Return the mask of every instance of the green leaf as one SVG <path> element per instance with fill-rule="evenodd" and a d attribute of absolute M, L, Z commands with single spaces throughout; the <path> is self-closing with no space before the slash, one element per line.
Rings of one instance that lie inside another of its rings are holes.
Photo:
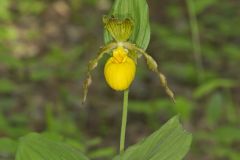
<path fill-rule="evenodd" d="M 25 1 L 21 1 L 23 2 L 19 3 L 19 6 L 18 6 L 21 13 L 26 14 L 31 14 L 31 15 L 35 14 L 37 15 L 41 13 L 46 7 L 47 6 L 44 1 L 37 1 L 27 0 Z"/>
<path fill-rule="evenodd" d="M 84 155 L 79 152 L 74 148 L 62 143 L 53 141 L 46 138 L 45 138 L 39 134 L 33 133 L 30 134 L 20 139 L 20 143 L 17 150 L 16 160 L 89 160 Z"/>
<path fill-rule="evenodd" d="M 102 148 L 95 150 L 90 153 L 89 152 L 89 156 L 91 159 L 102 158 L 109 159 L 109 157 L 114 157 L 112 156 L 116 154 L 116 151 L 111 147 L 102 147 Z"/>
<path fill-rule="evenodd" d="M 184 130 L 179 122 L 179 121 L 178 117 L 175 117 L 170 120 L 161 128 L 150 136 L 141 142 L 133 146 L 128 149 L 121 155 L 114 158 L 114 160 L 182 160 L 182 159 L 186 154 L 189 150 L 192 138 L 192 135 L 188 133 Z"/>
<path fill-rule="evenodd" d="M 9 20 L 11 17 L 10 11 L 9 6 L 10 8 L 11 1 L 5 0 L 1 0 L 0 3 L 0 20 Z"/>
<path fill-rule="evenodd" d="M 218 121 L 222 118 L 221 116 L 224 110 L 223 109 L 224 103 L 224 99 L 223 95 L 219 93 L 217 93 L 213 94 L 210 98 L 209 96 L 209 99 L 206 105 L 207 105 L 206 114 L 206 118 L 208 123 L 206 125 L 210 126 L 214 126 L 215 123 L 216 125 Z"/>
<path fill-rule="evenodd" d="M 13 41 L 17 39 L 19 35 L 18 36 L 18 32 L 17 29 L 12 26 L 0 26 L 0 34 L 1 40 L 6 41 Z M 0 4 L 1 5 L 1 2 Z M 1 7 L 0 8 L 1 10 Z"/>
<path fill-rule="evenodd" d="M 180 96 L 176 99 L 176 103 L 177 104 L 173 105 L 173 110 L 174 108 L 175 113 L 179 114 L 184 120 L 188 120 L 190 119 L 192 115 L 193 107 L 194 106 L 191 101 L 191 100 Z"/>
<path fill-rule="evenodd" d="M 207 8 L 217 3 L 219 1 L 217 0 L 203 0 L 199 1 L 195 1 L 195 5 L 196 11 L 198 14 L 202 12 Z"/>
<path fill-rule="evenodd" d="M 134 27 L 133 32 L 130 38 L 130 42 L 135 43 L 139 48 L 146 49 L 149 43 L 150 39 L 150 28 L 149 19 L 148 6 L 146 0 L 115 0 L 114 4 L 113 5 L 112 10 L 109 15 L 113 15 L 115 17 L 120 19 L 131 18 L 134 22 Z M 113 40 L 113 39 L 109 33 L 105 29 L 104 37 L 105 43 L 108 43 Z"/>
<path fill-rule="evenodd" d="M 211 138 L 214 139 L 218 142 L 226 143 L 231 144 L 229 143 L 239 142 L 240 140 L 240 132 L 239 128 L 233 127 L 235 126 L 224 126 L 217 128 L 213 131 L 214 132 L 209 134 L 213 137 Z"/>
<path fill-rule="evenodd" d="M 11 139 L 7 138 L 1 138 L 0 141 L 0 154 L 6 154 L 11 155 L 15 154 L 17 147 L 17 142 Z"/>
<path fill-rule="evenodd" d="M 36 68 L 32 69 L 32 71 L 30 75 L 31 80 L 34 81 L 43 81 L 47 79 L 50 79 L 53 75 L 54 74 L 53 70 L 49 69 L 51 68 L 42 67 L 38 67 L 40 68 Z"/>
<path fill-rule="evenodd" d="M 231 88 L 236 86 L 239 84 L 235 81 L 230 79 L 214 79 L 212 80 L 211 80 L 203 84 L 196 89 L 194 93 L 194 97 L 196 98 L 200 98 L 214 91 L 219 88 Z"/>
<path fill-rule="evenodd" d="M 10 93 L 15 91 L 17 87 L 17 85 L 13 82 L 11 80 L 7 79 L 3 78 L 5 79 L 0 79 L 0 93 Z"/>
<path fill-rule="evenodd" d="M 4 53 L 0 53 L 0 63 L 7 67 L 16 69 L 20 69 L 23 68 L 23 62 L 19 59 L 7 53 L 8 54 Z M 1 37 L 1 32 L 0 35 Z"/>

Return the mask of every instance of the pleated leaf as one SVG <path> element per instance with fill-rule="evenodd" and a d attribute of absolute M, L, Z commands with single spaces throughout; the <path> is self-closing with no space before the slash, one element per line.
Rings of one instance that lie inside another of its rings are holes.
<path fill-rule="evenodd" d="M 120 156 L 115 157 L 113 160 L 182 160 L 188 151 L 189 150 L 192 138 L 192 135 L 188 133 L 184 130 L 179 122 L 179 121 L 178 117 L 175 117 L 170 120 L 161 128 L 157 131 L 141 142 L 133 146 L 128 149 Z"/>
<path fill-rule="evenodd" d="M 17 150 L 17 154 L 15 160 L 88 160 L 88 158 L 87 158 L 77 150 L 69 146 L 62 143 L 53 141 L 45 138 L 40 135 L 35 133 L 32 133 L 20 139 L 20 143 Z"/>
<path fill-rule="evenodd" d="M 120 19 L 130 18 L 134 21 L 134 25 L 133 32 L 131 36 L 129 41 L 135 44 L 139 47 L 143 49 L 146 49 L 149 43 L 150 39 L 150 30 L 149 17 L 148 6 L 146 0 L 115 0 L 111 11 L 109 15 L 109 16 L 113 16 Z M 109 33 L 109 32 L 105 30 L 104 35 L 105 44 L 110 42 L 114 40 L 113 39 Z"/>

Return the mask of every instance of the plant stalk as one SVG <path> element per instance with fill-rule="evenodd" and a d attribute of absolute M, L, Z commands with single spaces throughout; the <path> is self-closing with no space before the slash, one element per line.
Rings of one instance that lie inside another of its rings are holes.
<path fill-rule="evenodd" d="M 200 82 L 204 79 L 204 70 L 202 61 L 201 46 L 199 30 L 197 18 L 196 12 L 195 5 L 193 0 L 186 0 L 187 4 L 188 11 L 190 20 L 190 23 L 192 35 L 192 40 L 194 53 L 194 57 L 197 68 L 199 73 L 198 74 L 198 78 Z"/>
<path fill-rule="evenodd" d="M 124 151 L 125 143 L 125 139 L 126 129 L 127 121 L 128 105 L 128 95 L 129 91 L 127 90 L 125 90 L 124 93 L 123 103 L 122 118 L 121 132 L 120 141 L 120 153 L 121 155 Z"/>

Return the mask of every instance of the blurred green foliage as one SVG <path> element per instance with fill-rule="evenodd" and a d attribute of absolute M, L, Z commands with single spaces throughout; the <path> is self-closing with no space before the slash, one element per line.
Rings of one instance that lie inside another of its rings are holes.
<path fill-rule="evenodd" d="M 103 43 L 102 39 L 103 31 L 101 21 L 101 15 L 106 14 L 113 1 L 107 0 L 73 0 L 69 1 L 53 0 L 47 1 L 23 0 L 19 1 L 9 0 L 0 0 L 0 137 L 0 159 L 7 160 L 12 160 L 17 142 L 17 138 L 33 131 L 43 132 L 52 139 L 58 139 L 79 149 L 93 159 L 109 159 L 116 154 L 121 114 L 120 93 L 116 93 L 108 88 L 103 79 L 102 72 L 104 60 L 94 75 L 94 82 L 90 90 L 87 104 L 83 107 L 81 103 L 82 83 L 87 66 L 87 61 L 94 56 L 98 49 Z M 194 135 L 194 143 L 187 159 L 200 160 L 204 159 L 215 160 L 240 160 L 240 139 L 239 132 L 240 120 L 238 116 L 240 112 L 239 108 L 240 100 L 240 76 L 239 72 L 240 64 L 240 31 L 239 10 L 240 2 L 236 0 L 229 1 L 209 0 L 194 1 L 196 6 L 201 43 L 204 72 L 204 81 L 198 82 L 199 73 L 194 60 L 189 19 L 185 1 L 148 0 L 149 5 L 152 37 L 148 52 L 159 61 L 160 69 L 167 75 L 170 84 L 177 94 L 176 106 L 167 98 L 154 74 L 146 72 L 146 67 L 139 61 L 138 73 L 130 92 L 128 139 L 127 145 L 132 144 L 159 127 L 164 122 L 175 114 L 179 114 L 185 125 Z"/>

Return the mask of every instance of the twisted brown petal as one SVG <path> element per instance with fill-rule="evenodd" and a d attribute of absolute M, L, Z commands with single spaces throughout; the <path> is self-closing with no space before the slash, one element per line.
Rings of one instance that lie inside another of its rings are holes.
<path fill-rule="evenodd" d="M 83 84 L 83 97 L 82 102 L 83 104 L 86 100 L 87 95 L 88 93 L 88 89 L 92 82 L 92 78 L 91 73 L 97 66 L 98 65 L 98 61 L 102 58 L 105 53 L 108 53 L 115 48 L 116 48 L 117 44 L 115 43 L 111 43 L 101 48 L 97 56 L 97 57 L 92 60 L 89 61 L 88 67 L 87 76 Z"/>
<path fill-rule="evenodd" d="M 125 44 L 124 42 L 124 46 L 130 50 L 134 50 L 139 52 L 139 53 L 143 55 L 146 60 L 147 64 L 149 69 L 154 72 L 157 73 L 160 80 L 161 85 L 165 88 L 165 91 L 167 94 L 173 101 L 175 104 L 175 100 L 173 91 L 168 87 L 167 80 L 163 73 L 162 73 L 159 71 L 157 62 L 148 54 L 143 50 L 142 49 L 137 47 L 136 45 L 126 42 Z"/>

